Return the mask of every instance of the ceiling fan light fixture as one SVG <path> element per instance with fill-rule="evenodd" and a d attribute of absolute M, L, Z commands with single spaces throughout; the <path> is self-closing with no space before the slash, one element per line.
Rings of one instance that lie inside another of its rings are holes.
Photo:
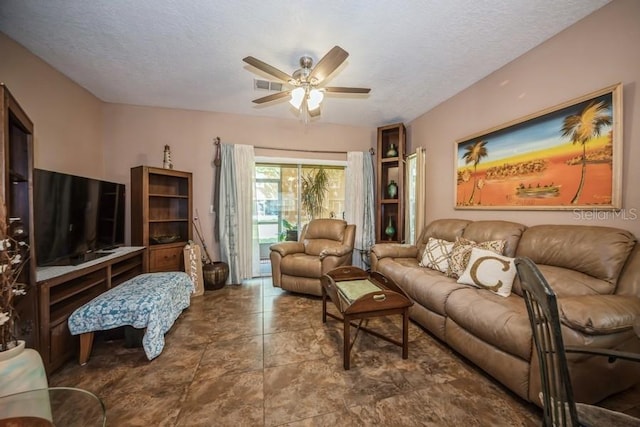
<path fill-rule="evenodd" d="M 309 94 L 307 101 L 307 103 L 308 111 L 312 111 L 318 109 L 324 97 L 324 95 L 323 91 L 316 89 L 312 89 Z"/>
<path fill-rule="evenodd" d="M 292 106 L 297 109 L 300 109 L 301 106 L 305 95 L 305 91 L 303 87 L 298 87 L 291 91 L 291 97 L 290 101 L 289 101 Z"/>
<path fill-rule="evenodd" d="M 304 56 L 300 58 L 300 68 L 290 75 L 252 56 L 245 57 L 242 61 L 274 77 L 293 88 L 291 90 L 281 87 L 282 91 L 252 100 L 257 104 L 263 104 L 290 98 L 289 102 L 295 109 L 298 116 L 302 116 L 307 124 L 310 117 L 314 118 L 319 116 L 325 92 L 349 94 L 366 94 L 370 93 L 370 88 L 338 87 L 322 87 L 323 82 L 342 65 L 349 55 L 346 51 L 336 45 L 315 64 L 310 56 Z"/>

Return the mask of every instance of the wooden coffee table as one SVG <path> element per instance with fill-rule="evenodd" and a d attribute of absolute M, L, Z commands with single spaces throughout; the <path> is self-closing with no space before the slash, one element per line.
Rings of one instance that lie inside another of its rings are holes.
<path fill-rule="evenodd" d="M 414 304 L 404 291 L 390 279 L 377 272 L 369 273 L 359 268 L 350 266 L 337 268 L 321 277 L 323 306 L 322 319 L 325 324 L 328 316 L 343 321 L 344 327 L 343 347 L 344 369 L 350 370 L 350 352 L 359 331 L 361 330 L 389 342 L 402 347 L 402 359 L 408 359 L 408 308 Z M 363 320 L 375 317 L 385 316 L 399 314 L 403 316 L 402 340 L 399 341 L 362 326 Z M 327 312 L 327 295 L 336 306 L 342 317 Z M 357 328 L 353 343 L 350 338 L 351 325 Z M 361 320 L 358 324 L 352 323 L 352 320 Z"/>

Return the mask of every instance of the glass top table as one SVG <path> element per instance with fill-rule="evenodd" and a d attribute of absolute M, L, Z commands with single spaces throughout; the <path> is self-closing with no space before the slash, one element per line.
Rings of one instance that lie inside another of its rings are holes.
<path fill-rule="evenodd" d="M 27 391 L 0 397 L 0 427 L 49 427 L 53 426 L 68 427 L 104 427 L 106 423 L 106 410 L 103 401 L 92 393 L 82 389 L 66 387 L 50 387 L 50 388 Z"/>

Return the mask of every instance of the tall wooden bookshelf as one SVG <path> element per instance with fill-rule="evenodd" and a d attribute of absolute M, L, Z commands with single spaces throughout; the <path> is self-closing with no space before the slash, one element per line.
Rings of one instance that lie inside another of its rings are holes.
<path fill-rule="evenodd" d="M 132 245 L 147 247 L 147 264 L 149 272 L 168 271 L 184 271 L 183 250 L 188 241 L 192 239 L 192 220 L 193 216 L 192 199 L 192 173 L 146 166 L 139 166 L 131 169 L 131 235 Z"/>

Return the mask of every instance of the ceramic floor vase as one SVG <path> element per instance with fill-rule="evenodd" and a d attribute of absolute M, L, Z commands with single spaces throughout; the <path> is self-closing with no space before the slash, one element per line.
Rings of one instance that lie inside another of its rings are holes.
<path fill-rule="evenodd" d="M 220 289 L 224 287 L 228 278 L 229 272 L 229 267 L 226 263 L 222 262 L 213 262 L 208 264 L 203 265 L 203 271 L 205 286 L 206 290 L 216 290 Z"/>
<path fill-rule="evenodd" d="M 13 416 L 31 415 L 51 420 L 51 411 L 47 392 L 48 382 L 41 355 L 35 350 L 30 348 L 25 348 L 25 341 L 19 341 L 17 346 L 6 351 L 0 352 L 0 398 L 3 402 L 0 409 L 0 418 L 6 418 Z M 44 389 L 41 403 L 34 407 L 33 400 L 29 401 L 29 407 L 24 407 L 24 403 L 17 394 L 15 399 L 10 399 L 6 396 L 14 395 L 18 393 Z"/>
<path fill-rule="evenodd" d="M 36 389 L 47 388 L 48 384 L 46 374 L 41 356 L 35 349 L 25 348 L 25 341 L 19 341 L 19 345 L 6 351 L 0 352 L 0 396 Z"/>

